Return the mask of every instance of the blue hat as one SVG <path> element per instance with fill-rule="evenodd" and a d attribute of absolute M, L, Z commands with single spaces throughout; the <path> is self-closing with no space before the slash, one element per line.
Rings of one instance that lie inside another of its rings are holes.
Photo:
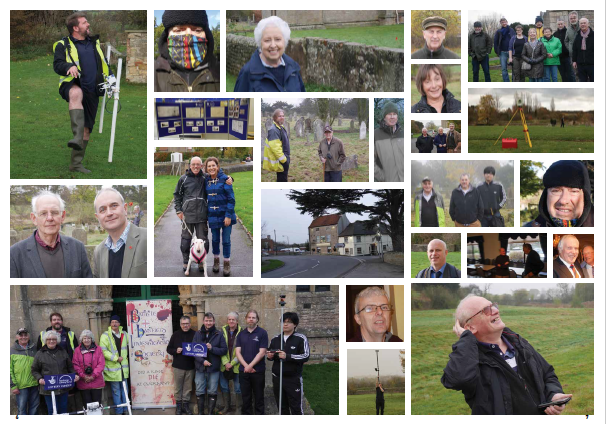
<path fill-rule="evenodd" d="M 112 315 L 110 321 L 110 322 L 115 320 L 119 322 L 121 322 L 121 320 L 119 316 L 117 315 Z"/>

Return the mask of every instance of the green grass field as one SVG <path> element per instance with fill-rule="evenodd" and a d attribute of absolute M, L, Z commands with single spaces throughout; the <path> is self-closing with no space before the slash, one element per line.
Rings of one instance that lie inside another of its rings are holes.
<path fill-rule="evenodd" d="M 593 309 L 547 308 L 502 306 L 500 311 L 503 320 L 509 328 L 523 337 L 553 366 L 565 393 L 574 394 L 573 400 L 567 405 L 564 414 L 594 415 L 594 318 Z M 462 393 L 445 389 L 440 380 L 452 349 L 451 345 L 457 341 L 456 336 L 452 332 L 454 310 L 413 311 L 411 318 L 411 339 L 412 365 L 411 372 L 412 414 L 422 414 L 451 415 L 470 414 L 470 409 L 466 403 Z"/>
<path fill-rule="evenodd" d="M 376 415 L 376 394 L 365 394 L 361 395 L 347 395 L 347 415 Z M 385 402 L 384 415 L 405 415 L 405 393 L 384 393 Z"/>
<path fill-rule="evenodd" d="M 303 368 L 303 375 L 304 393 L 311 407 L 314 411 L 315 415 L 339 415 L 339 364 L 334 362 L 319 364 L 306 364 Z"/>
<path fill-rule="evenodd" d="M 461 100 L 461 79 L 460 81 L 461 65 L 450 65 L 453 69 L 453 73 L 459 77 L 456 80 L 448 81 L 447 88 L 455 97 L 457 100 Z M 414 76 L 412 76 L 411 89 L 411 105 L 413 105 L 420 101 L 421 95 L 416 88 L 414 80 Z"/>
<path fill-rule="evenodd" d="M 411 252 L 411 277 L 414 278 L 419 271 L 426 268 L 430 265 L 426 252 Z M 449 252 L 447 256 L 447 263 L 453 265 L 460 270 L 462 266 L 461 263 L 461 252 Z"/>
<path fill-rule="evenodd" d="M 392 48 L 399 49 L 403 49 L 404 41 L 403 25 L 386 25 L 384 26 L 358 26 L 342 28 L 315 29 L 303 30 L 295 30 L 291 31 L 291 39 L 310 37 L 314 37 L 359 43 L 366 45 Z M 253 32 L 251 31 L 241 35 L 253 38 Z"/>
<path fill-rule="evenodd" d="M 268 260 L 264 260 L 262 261 L 261 272 L 263 273 L 271 271 L 279 268 L 283 266 L 285 262 L 278 260 L 274 259 L 270 259 Z"/>
<path fill-rule="evenodd" d="M 446 227 L 455 227 L 455 223 L 451 218 L 449 212 L 450 192 L 448 192 L 448 198 L 442 193 L 444 200 L 445 224 Z M 514 212 L 513 208 L 504 208 L 499 211 L 505 220 L 505 227 L 514 227 Z M 414 211 L 414 196 L 411 200 L 411 227 L 414 227 L 415 218 Z M 415 194 L 419 189 L 418 187 L 414 189 Z"/>
<path fill-rule="evenodd" d="M 526 143 L 522 125 L 510 125 L 495 145 L 497 138 L 501 132 L 505 129 L 505 125 L 483 126 L 468 126 L 468 153 L 594 153 L 594 126 L 568 126 L 560 129 L 559 124 L 555 127 L 529 124 L 529 132 L 533 148 Z M 518 149 L 502 149 L 501 138 L 518 138 Z"/>
<path fill-rule="evenodd" d="M 253 171 L 233 173 L 233 177 L 235 181 L 233 186 L 236 200 L 235 210 L 237 215 L 243 222 L 247 229 L 253 234 Z M 179 176 L 154 176 L 154 224 L 165 210 L 173 198 L 173 193 L 177 183 Z"/>
<path fill-rule="evenodd" d="M 59 77 L 52 69 L 53 56 L 49 55 L 26 61 L 10 62 L 10 178 L 78 179 L 82 178 L 91 179 L 146 179 L 147 167 L 146 161 L 147 125 L 147 89 L 145 84 L 130 84 L 125 82 L 123 73 L 120 96 L 122 108 L 117 117 L 116 132 L 112 163 L 108 163 L 108 157 L 112 115 L 106 111 L 102 135 L 98 132 L 102 103 L 101 97 L 97 117 L 83 163 L 93 173 L 85 174 L 69 171 L 71 149 L 67 147 L 67 143 L 72 137 L 68 108 L 68 104 L 60 96 L 58 90 Z M 108 106 L 112 111 L 113 99 Z"/>
<path fill-rule="evenodd" d="M 289 171 L 289 182 L 314 182 L 323 181 L 323 167 L 318 157 L 317 150 L 319 143 L 313 142 L 306 146 L 306 138 L 296 138 L 294 131 L 294 123 L 291 123 L 291 137 L 290 141 L 291 155 L 291 161 Z M 359 140 L 359 131 L 355 130 L 351 133 L 335 133 L 334 136 L 338 138 L 343 142 L 346 155 L 351 156 L 357 153 L 359 167 L 355 169 L 350 169 L 343 172 L 343 182 L 368 182 L 369 178 L 369 140 Z M 275 182 L 276 178 L 275 173 L 262 170 L 262 182 Z M 349 129 L 349 120 L 343 120 L 343 127 L 333 126 L 333 130 L 345 129 Z"/>

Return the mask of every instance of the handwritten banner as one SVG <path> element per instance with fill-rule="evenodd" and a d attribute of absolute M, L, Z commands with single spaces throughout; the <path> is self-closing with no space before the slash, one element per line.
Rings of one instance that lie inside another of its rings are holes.
<path fill-rule="evenodd" d="M 182 355 L 187 356 L 207 358 L 207 346 L 202 343 L 182 343 L 182 349 L 183 347 Z"/>
<path fill-rule="evenodd" d="M 49 391 L 56 390 L 65 389 L 69 389 L 73 387 L 75 383 L 75 379 L 76 373 L 70 374 L 48 375 L 43 376 L 45 382 L 44 389 Z"/>
<path fill-rule="evenodd" d="M 133 407 L 144 408 L 170 406 L 174 406 L 174 378 L 172 368 L 172 357 L 167 353 L 166 348 L 172 335 L 172 311 L 171 300 L 139 300 L 126 302 L 129 339 L 129 357 L 131 388 L 131 396 Z"/>

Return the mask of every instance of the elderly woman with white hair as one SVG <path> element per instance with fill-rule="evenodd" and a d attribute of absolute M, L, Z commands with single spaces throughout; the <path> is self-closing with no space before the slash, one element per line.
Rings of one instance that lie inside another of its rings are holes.
<path fill-rule="evenodd" d="M 70 374 L 75 372 L 73 364 L 66 350 L 59 346 L 58 341 L 61 337 L 56 331 L 51 330 L 44 333 L 41 341 L 43 344 L 42 348 L 37 352 L 31 367 L 32 374 L 39 384 L 39 390 L 41 395 L 43 395 L 50 415 L 52 415 L 53 409 L 53 404 L 51 391 L 45 389 L 45 383 L 44 376 L 64 374 Z M 68 396 L 69 388 L 55 390 L 55 394 L 56 414 L 67 413 Z M 79 381 L 79 377 L 76 373 L 75 382 Z"/>
<path fill-rule="evenodd" d="M 291 32 L 287 23 L 276 15 L 260 20 L 254 32 L 254 36 L 258 49 L 253 53 L 251 58 L 240 71 L 233 91 L 240 92 L 305 92 L 299 64 L 285 54 Z"/>
<path fill-rule="evenodd" d="M 93 333 L 89 330 L 83 330 L 80 337 L 81 344 L 75 348 L 73 358 L 73 363 L 75 371 L 80 378 L 77 384 L 77 388 L 81 391 L 84 405 L 93 402 L 97 402 L 101 403 L 103 389 L 105 386 L 103 372 L 105 365 L 105 359 L 101 347 L 96 345 Z"/>

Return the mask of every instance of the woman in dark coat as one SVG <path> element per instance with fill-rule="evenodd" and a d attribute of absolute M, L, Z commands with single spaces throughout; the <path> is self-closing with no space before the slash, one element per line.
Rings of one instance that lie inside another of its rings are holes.
<path fill-rule="evenodd" d="M 306 92 L 300 72 L 300 66 L 291 58 L 284 53 L 290 38 L 290 29 L 287 23 L 276 15 L 260 20 L 254 32 L 255 41 L 258 47 L 258 51 L 253 52 L 251 58 L 240 71 L 234 88 L 234 92 Z"/>
<path fill-rule="evenodd" d="M 453 94 L 447 90 L 447 78 L 441 65 L 426 64 L 420 65 L 416 77 L 416 85 L 417 89 L 422 96 L 420 101 L 411 107 L 412 113 L 461 113 L 461 102 L 455 98 Z"/>
<path fill-rule="evenodd" d="M 524 46 L 522 53 L 522 59 L 525 63 L 530 64 L 531 68 L 529 69 L 523 70 L 523 75 L 529 78 L 529 82 L 539 82 L 543 80 L 543 62 L 547 56 L 547 51 L 543 43 L 537 39 L 537 35 L 535 27 L 528 30 L 528 41 Z"/>
<path fill-rule="evenodd" d="M 206 159 L 204 168 L 207 174 L 206 181 L 206 190 L 208 198 L 208 222 L 212 235 L 212 249 L 214 257 L 213 272 L 218 273 L 220 269 L 220 244 L 223 244 L 223 276 L 230 276 L 231 235 L 232 227 L 236 220 L 235 207 L 236 202 L 232 187 L 225 182 L 229 177 L 220 170 L 219 160 L 213 156 Z"/>
<path fill-rule="evenodd" d="M 45 332 L 42 348 L 37 352 L 31 367 L 32 374 L 37 381 L 38 379 L 40 393 L 45 399 L 49 415 L 53 415 L 53 407 L 51 391 L 45 389 L 45 383 L 44 376 L 75 373 L 75 370 L 67 351 L 58 345 L 59 334 L 53 330 Z M 55 390 L 55 394 L 56 414 L 67 413 L 67 408 L 69 388 Z M 76 373 L 75 382 L 79 381 L 79 377 Z"/>

